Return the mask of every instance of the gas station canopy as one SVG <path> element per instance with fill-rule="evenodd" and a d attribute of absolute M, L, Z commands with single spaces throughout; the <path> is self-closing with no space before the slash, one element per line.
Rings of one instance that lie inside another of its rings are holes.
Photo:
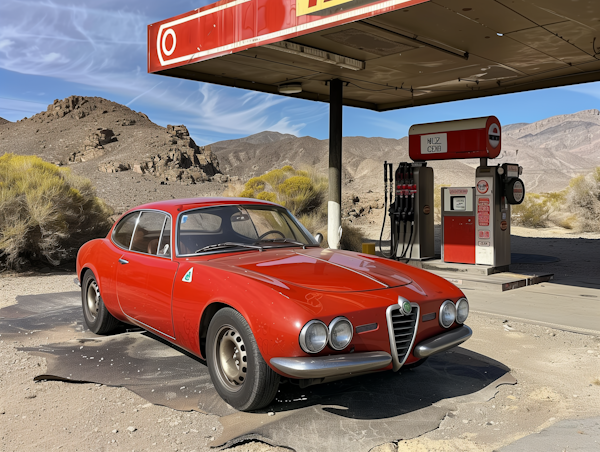
<path fill-rule="evenodd" d="M 343 80 L 343 105 L 381 111 L 600 80 L 600 39 L 600 3 L 596 0 L 393 0 L 381 1 L 359 0 L 235 0 L 219 2 L 148 26 L 148 69 L 151 73 L 325 102 L 330 100 L 329 80 Z"/>

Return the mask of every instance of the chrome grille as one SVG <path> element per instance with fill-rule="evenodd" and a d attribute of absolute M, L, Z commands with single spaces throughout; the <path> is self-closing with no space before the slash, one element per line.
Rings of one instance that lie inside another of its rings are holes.
<path fill-rule="evenodd" d="M 416 333 L 419 316 L 419 306 L 411 302 L 412 312 L 408 315 L 403 315 L 398 304 L 388 307 L 386 314 L 393 362 L 393 368 L 395 372 L 403 365 L 413 344 Z"/>

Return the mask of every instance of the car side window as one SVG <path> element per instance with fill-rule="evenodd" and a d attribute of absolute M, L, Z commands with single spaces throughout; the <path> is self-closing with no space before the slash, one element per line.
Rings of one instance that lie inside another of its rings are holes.
<path fill-rule="evenodd" d="M 171 257 L 171 221 L 168 215 L 165 219 L 165 223 L 161 237 L 159 242 L 157 251 L 157 255 L 162 256 Z"/>
<path fill-rule="evenodd" d="M 129 249 L 133 232 L 137 221 L 139 217 L 139 212 L 132 212 L 123 218 L 117 225 L 114 230 L 112 238 L 113 242 L 122 248 Z"/>
<path fill-rule="evenodd" d="M 143 211 L 137 225 L 134 231 L 131 243 L 131 251 L 135 251 L 150 254 L 156 255 L 157 253 L 161 236 L 166 217 L 163 213 L 151 211 Z"/>

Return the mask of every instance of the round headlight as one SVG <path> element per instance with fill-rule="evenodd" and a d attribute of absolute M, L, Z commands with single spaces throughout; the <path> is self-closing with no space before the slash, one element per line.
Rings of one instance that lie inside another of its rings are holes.
<path fill-rule="evenodd" d="M 461 324 L 465 322 L 468 316 L 469 312 L 469 304 L 466 298 L 462 298 L 460 299 L 459 299 L 456 305 L 456 322 L 460 324 Z"/>
<path fill-rule="evenodd" d="M 335 350 L 341 350 L 347 347 L 350 343 L 352 339 L 353 335 L 353 327 L 351 323 L 347 318 L 343 317 L 337 317 L 330 323 L 329 328 L 329 340 L 331 347 Z"/>
<path fill-rule="evenodd" d="M 442 303 L 440 310 L 439 319 L 440 325 L 445 328 L 449 328 L 453 324 L 456 319 L 456 307 L 452 301 L 447 300 Z"/>
<path fill-rule="evenodd" d="M 327 326 L 322 322 L 318 320 L 311 320 L 301 330 L 299 338 L 299 342 L 302 349 L 307 353 L 317 353 L 324 349 L 327 343 L 329 336 Z"/>

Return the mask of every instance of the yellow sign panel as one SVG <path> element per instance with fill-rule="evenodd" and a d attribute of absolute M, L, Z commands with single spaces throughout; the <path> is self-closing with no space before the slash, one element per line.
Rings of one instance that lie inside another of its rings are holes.
<path fill-rule="evenodd" d="M 296 0 L 296 16 L 300 16 L 312 13 L 323 10 L 328 8 L 346 3 L 353 1 L 354 0 Z"/>

